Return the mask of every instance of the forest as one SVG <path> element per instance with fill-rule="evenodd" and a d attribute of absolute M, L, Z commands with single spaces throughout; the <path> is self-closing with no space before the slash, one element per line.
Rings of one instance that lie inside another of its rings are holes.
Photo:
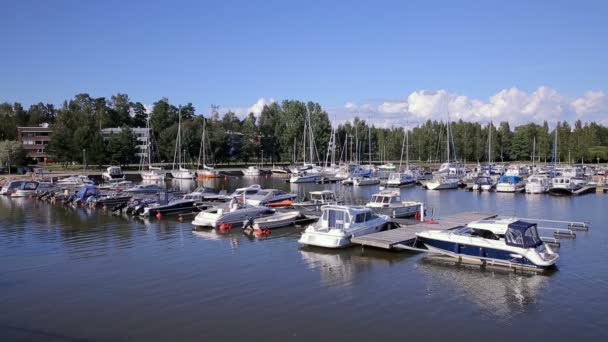
<path fill-rule="evenodd" d="M 315 161 L 323 162 L 328 159 L 333 126 L 328 114 L 319 103 L 287 100 L 265 106 L 259 115 L 252 113 L 242 117 L 214 106 L 203 114 L 190 103 L 180 105 L 171 103 L 165 97 L 156 101 L 148 112 L 145 105 L 131 100 L 128 95 L 118 93 L 109 98 L 78 94 L 57 108 L 53 104 L 37 103 L 26 109 L 19 103 L 0 103 L 0 143 L 17 140 L 17 126 L 35 126 L 47 122 L 54 131 L 47 150 L 51 161 L 65 165 L 82 162 L 82 151 L 86 149 L 87 163 L 92 165 L 135 164 L 140 162 L 136 149 L 137 141 L 130 127 L 145 127 L 149 116 L 154 146 L 153 162 L 171 163 L 173 159 L 179 114 L 182 121 L 182 149 L 188 163 L 195 167 L 198 161 L 204 119 L 208 135 L 206 154 L 209 161 L 216 164 L 274 162 L 301 162 L 305 154 L 303 143 L 304 123 L 309 112 L 314 133 Z M 608 128 L 593 122 L 530 123 L 513 127 L 506 121 L 491 124 L 474 122 L 456 121 L 449 124 L 452 135 L 450 158 L 468 162 L 488 162 L 531 161 L 533 154 L 538 162 L 552 162 L 555 133 L 558 141 L 555 157 L 559 162 L 578 162 L 591 163 L 608 161 Z M 405 132 L 403 127 L 376 127 L 355 116 L 349 121 L 334 125 L 336 160 L 358 160 L 364 164 L 370 159 L 377 162 L 402 160 Z M 443 114 L 439 112 L 435 120 L 429 120 L 411 129 L 408 134 L 409 161 L 438 162 L 447 158 L 446 124 Z M 100 130 L 109 127 L 124 127 L 123 132 L 104 139 Z M 489 134 L 493 143 L 489 151 Z"/>

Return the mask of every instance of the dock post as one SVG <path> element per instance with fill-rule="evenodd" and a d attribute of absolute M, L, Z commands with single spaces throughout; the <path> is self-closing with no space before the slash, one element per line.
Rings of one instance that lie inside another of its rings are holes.
<path fill-rule="evenodd" d="M 422 203 L 420 207 L 420 221 L 423 222 L 424 222 L 424 203 Z"/>

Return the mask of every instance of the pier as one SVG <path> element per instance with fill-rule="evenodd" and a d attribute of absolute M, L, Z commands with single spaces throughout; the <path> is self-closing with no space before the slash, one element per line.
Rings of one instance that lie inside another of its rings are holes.
<path fill-rule="evenodd" d="M 412 245 L 416 239 L 416 233 L 432 230 L 448 230 L 463 226 L 472 221 L 493 218 L 498 214 L 478 212 L 470 211 L 448 216 L 441 219 L 421 222 L 409 220 L 393 220 L 393 222 L 400 224 L 400 228 L 380 232 L 352 238 L 351 242 L 355 244 L 359 244 L 363 246 L 367 246 L 384 249 L 391 249 L 396 248 L 396 245 Z"/>

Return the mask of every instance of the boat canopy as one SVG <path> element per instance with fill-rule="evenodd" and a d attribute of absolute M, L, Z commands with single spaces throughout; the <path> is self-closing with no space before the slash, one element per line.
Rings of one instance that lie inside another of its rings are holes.
<path fill-rule="evenodd" d="M 505 236 L 506 244 L 510 246 L 518 247 L 523 248 L 534 248 L 542 244 L 542 240 L 540 238 L 538 234 L 537 228 L 537 224 L 518 220 L 509 224 Z"/>
<path fill-rule="evenodd" d="M 504 175 L 500 177 L 498 182 L 501 183 L 506 183 L 515 184 L 521 182 L 522 178 L 518 176 L 512 176 Z"/>
<path fill-rule="evenodd" d="M 82 185 L 78 191 L 77 192 L 77 197 L 83 199 L 85 199 L 91 196 L 100 194 L 98 189 L 97 186 L 91 185 Z"/>

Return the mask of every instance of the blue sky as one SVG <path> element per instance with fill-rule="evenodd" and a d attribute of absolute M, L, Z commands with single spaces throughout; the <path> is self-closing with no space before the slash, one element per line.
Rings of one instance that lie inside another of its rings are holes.
<path fill-rule="evenodd" d="M 205 112 L 211 103 L 244 111 L 254 104 L 283 99 L 314 100 L 342 116 L 352 113 L 382 113 L 379 106 L 385 103 L 407 102 L 411 94 L 425 90 L 446 90 L 449 102 L 460 96 L 486 104 L 501 91 L 516 89 L 529 96 L 529 103 L 542 86 L 554 91 L 570 106 L 589 91 L 596 91 L 596 106 L 604 110 L 608 62 L 608 1 L 208 1 L 5 1 L 0 2 L 0 41 L 3 47 L 0 57 L 0 101 L 18 101 L 27 105 L 39 101 L 58 104 L 79 92 L 108 97 L 117 92 L 128 93 L 133 100 L 149 103 L 166 96 L 174 103 L 193 102 L 199 112 Z M 568 109 L 563 115 L 581 115 L 579 109 Z M 402 107 L 401 114 L 410 115 L 413 109 Z"/>

